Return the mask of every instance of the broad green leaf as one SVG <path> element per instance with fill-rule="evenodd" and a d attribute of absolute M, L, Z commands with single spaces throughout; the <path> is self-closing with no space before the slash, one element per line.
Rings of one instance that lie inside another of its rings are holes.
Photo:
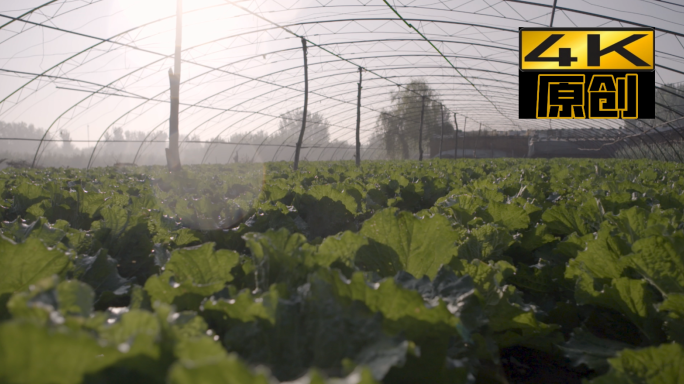
<path fill-rule="evenodd" d="M 315 252 L 315 247 L 308 244 L 305 237 L 298 233 L 290 233 L 285 227 L 275 231 L 270 229 L 264 233 L 249 233 L 243 236 L 257 264 L 258 271 L 259 285 L 262 289 L 278 282 L 290 282 L 296 284 L 303 282 L 307 271 L 305 265 Z"/>
<path fill-rule="evenodd" d="M 314 185 L 306 192 L 296 197 L 293 203 L 307 224 L 310 237 L 325 237 L 346 230 L 356 229 L 353 220 L 357 210 L 357 203 L 354 197 L 343 192 L 338 191 L 329 185 Z"/>
<path fill-rule="evenodd" d="M 319 278 L 328 283 L 332 288 L 335 296 L 364 303 L 372 311 L 382 313 L 391 332 L 397 332 L 404 330 L 410 337 L 454 333 L 458 319 L 451 314 L 447 308 L 445 303 L 440 300 L 436 302 L 434 307 L 428 308 L 418 292 L 406 289 L 391 279 L 386 279 L 372 286 L 368 285 L 362 273 L 355 273 L 349 281 L 334 271 L 326 272 L 321 270 L 313 279 Z"/>
<path fill-rule="evenodd" d="M 493 202 L 490 202 L 487 207 L 487 211 L 492 217 L 495 223 L 503 226 L 510 230 L 518 230 L 527 228 L 530 223 L 530 218 L 528 214 L 524 209 L 512 204 L 505 204 Z"/>
<path fill-rule="evenodd" d="M 208 300 L 204 302 L 201 309 L 206 313 L 214 313 L 221 317 L 226 316 L 237 321 L 247 323 L 262 320 L 274 324 L 276 320 L 276 312 L 280 296 L 276 286 L 274 284 L 270 290 L 259 297 L 255 297 L 251 292 L 245 290 L 230 300 L 218 299 L 220 300 Z"/>
<path fill-rule="evenodd" d="M 664 324 L 664 328 L 667 334 L 669 340 L 677 342 L 681 344 L 684 343 L 684 294 L 674 293 L 676 294 L 669 294 L 664 302 L 658 306 L 658 310 L 664 315 L 665 319 Z"/>
<path fill-rule="evenodd" d="M 532 266 L 518 264 L 514 275 L 509 278 L 509 281 L 524 291 L 548 293 L 556 290 L 558 283 L 557 283 L 552 270 L 553 266 L 544 264 L 540 263 Z"/>
<path fill-rule="evenodd" d="M 260 260 L 267 258 L 282 260 L 289 258 L 301 258 L 303 254 L 306 254 L 306 249 L 301 249 L 306 243 L 306 238 L 300 234 L 296 233 L 292 234 L 286 229 L 280 229 L 278 230 L 269 230 L 264 233 L 247 233 L 244 237 L 253 256 Z"/>
<path fill-rule="evenodd" d="M 623 350 L 617 357 L 609 359 L 611 369 L 608 373 L 589 382 L 593 384 L 680 384 L 684 375 L 684 347 L 678 344 L 661 344 L 663 345 L 636 350 Z"/>
<path fill-rule="evenodd" d="M 398 259 L 405 271 L 417 277 L 427 276 L 433 279 L 441 265 L 449 263 L 456 251 L 455 242 L 462 240 L 462 233 L 452 229 L 447 219 L 441 215 L 436 215 L 430 218 L 418 219 L 409 212 L 398 212 L 394 209 L 386 209 L 378 212 L 364 223 L 360 233 L 377 243 L 369 243 L 369 247 L 380 257 L 386 260 Z"/>
<path fill-rule="evenodd" d="M 78 211 L 92 218 L 105 203 L 105 199 L 107 196 L 103 193 L 99 193 L 92 185 L 89 191 L 84 190 L 80 185 L 75 192 L 70 193 L 74 199 L 78 202 Z"/>
<path fill-rule="evenodd" d="M 552 242 L 556 240 L 556 238 L 548 232 L 545 224 L 541 224 L 522 232 L 522 237 L 520 240 L 520 244 L 524 250 L 530 252 L 548 243 Z"/>
<path fill-rule="evenodd" d="M 170 260 L 166 263 L 165 268 L 167 272 L 172 272 L 178 282 L 191 282 L 195 284 L 203 285 L 217 283 L 226 283 L 232 281 L 233 277 L 229 271 L 239 263 L 239 256 L 236 252 L 227 250 L 214 250 L 215 243 L 206 243 L 199 246 L 175 250 L 172 252 Z"/>
<path fill-rule="evenodd" d="M 170 271 L 166 271 L 158 276 L 151 276 L 145 283 L 145 291 L 149 294 L 152 304 L 158 301 L 162 303 L 171 304 L 175 305 L 180 310 L 197 310 L 203 299 L 225 288 L 225 282 L 215 282 L 207 284 L 195 284 L 190 280 L 180 282 L 175 280 L 174 276 Z"/>
<path fill-rule="evenodd" d="M 63 276 L 73 267 L 69 256 L 62 251 L 55 248 L 46 248 L 42 241 L 36 238 L 28 238 L 24 243 L 18 244 L 0 235 L 0 295 L 25 290 L 31 284 L 35 283 L 44 278 L 55 274 Z"/>
<path fill-rule="evenodd" d="M 353 196 L 342 191 L 339 191 L 329 185 L 314 185 L 305 192 L 310 195 L 319 200 L 323 198 L 323 197 L 327 197 L 334 201 L 338 201 L 342 203 L 350 213 L 355 214 L 357 210 L 357 202 Z"/>
<path fill-rule="evenodd" d="M 130 300 L 129 309 L 143 309 L 152 310 L 152 305 L 149 295 L 142 286 L 136 284 L 131 287 L 130 293 Z"/>
<path fill-rule="evenodd" d="M 43 324 L 49 320 L 59 325 L 65 321 L 64 317 L 71 316 L 79 316 L 87 319 L 93 311 L 94 292 L 88 285 L 75 280 L 59 282 L 58 276 L 51 276 L 31 285 L 28 291 L 15 293 L 8 302 L 7 307 L 14 318 L 31 319 Z"/>
<path fill-rule="evenodd" d="M 493 262 L 488 263 L 478 260 L 473 260 L 469 262 L 461 259 L 454 259 L 450 265 L 454 271 L 461 275 L 469 275 L 473 280 L 478 292 L 486 299 L 485 302 L 492 303 L 498 302 L 500 298 L 499 292 L 503 285 L 503 280 L 517 271 L 512 265 L 505 261 Z"/>
<path fill-rule="evenodd" d="M 483 188 L 473 189 L 473 195 L 482 197 L 484 199 L 489 202 L 497 202 L 501 203 L 505 200 L 505 196 L 491 185 L 490 182 L 486 181 L 486 184 L 482 184 Z"/>
<path fill-rule="evenodd" d="M 85 374 L 96 372 L 112 364 L 122 357 L 120 352 L 115 348 L 102 346 L 91 335 L 84 332 L 50 329 L 34 325 L 30 323 L 7 322 L 0 324 L 0 382 L 6 383 L 59 384 L 76 384 L 81 383 Z"/>
<path fill-rule="evenodd" d="M 588 304 L 615 310 L 625 315 L 642 332 L 642 336 L 652 341 L 657 341 L 662 337 L 661 326 L 655 315 L 655 296 L 648 287 L 648 283 L 642 280 L 636 280 L 623 277 L 611 280 L 610 284 L 597 289 L 593 278 L 584 271 L 579 276 L 576 284 L 575 297 L 578 304 Z"/>
<path fill-rule="evenodd" d="M 374 379 L 370 370 L 366 368 L 357 368 L 345 378 L 331 378 L 326 380 L 324 375 L 321 374 L 318 370 L 314 369 L 310 370 L 306 375 L 294 381 L 283 383 L 284 384 L 377 384 L 381 383 Z"/>
<path fill-rule="evenodd" d="M 569 340 L 565 343 L 558 346 L 566 357 L 572 361 L 574 366 L 584 365 L 593 370 L 601 372 L 607 370 L 609 364 L 608 359 L 616 356 L 619 351 L 633 347 L 631 345 L 617 341 L 599 338 L 582 328 L 579 328 L 574 330 Z"/>
<path fill-rule="evenodd" d="M 178 341 L 174 346 L 174 355 L 180 360 L 188 362 L 198 362 L 210 360 L 216 360 L 227 356 L 227 352 L 220 343 L 209 337 L 202 337 L 198 338 L 185 338 Z"/>
<path fill-rule="evenodd" d="M 26 182 L 21 182 L 12 190 L 13 198 L 13 206 L 16 211 L 21 212 L 27 209 L 31 206 L 45 199 L 49 198 L 47 192 L 41 186 L 32 183 L 27 180 Z"/>
<path fill-rule="evenodd" d="M 574 233 L 569 235 L 554 248 L 553 253 L 560 256 L 565 259 L 575 258 L 579 252 L 585 250 L 587 242 L 594 240 L 594 234 L 588 234 L 581 237 Z"/>
<path fill-rule="evenodd" d="M 477 209 L 487 204 L 485 200 L 479 197 L 468 194 L 456 194 L 454 190 L 449 196 L 438 199 L 434 206 L 440 206 L 445 208 L 456 220 L 462 224 L 464 224 L 472 220 L 473 216 Z"/>
<path fill-rule="evenodd" d="M 537 320 L 533 308 L 524 304 L 513 286 L 503 284 L 503 280 L 515 272 L 515 268 L 505 261 L 485 263 L 479 260 L 474 260 L 469 263 L 460 259 L 454 259 L 452 266 L 457 273 L 471 276 L 475 284 L 478 294 L 481 298 L 484 313 L 488 316 L 488 325 L 494 333 L 493 336 L 500 348 L 518 345 L 523 345 L 549 351 L 553 348 L 553 343 L 562 340 L 562 336 L 557 331 L 558 326 L 545 324 Z"/>
<path fill-rule="evenodd" d="M 100 249 L 95 256 L 80 256 L 76 261 L 76 274 L 80 280 L 92 286 L 99 298 L 104 292 L 110 292 L 116 295 L 123 295 L 128 292 L 134 279 L 126 279 L 120 276 L 117 267 L 118 261 L 107 255 L 106 249 Z"/>
<path fill-rule="evenodd" d="M 66 234 L 65 231 L 49 224 L 46 218 L 42 217 L 41 218 L 29 224 L 24 223 L 19 219 L 17 219 L 12 222 L 2 222 L 2 233 L 9 238 L 13 239 L 16 243 L 22 243 L 30 236 L 40 239 L 47 247 L 56 247 Z"/>
<path fill-rule="evenodd" d="M 265 372 L 254 372 L 235 355 L 230 355 L 226 357 L 198 362 L 193 362 L 180 360 L 173 364 L 169 370 L 167 382 L 170 384 L 270 384 L 270 376 Z"/>
<path fill-rule="evenodd" d="M 56 290 L 60 312 L 66 315 L 71 315 L 87 317 L 92 313 L 95 294 L 89 285 L 73 280 L 69 281 L 64 281 L 57 285 Z"/>
<path fill-rule="evenodd" d="M 346 231 L 341 234 L 325 238 L 318 248 L 315 254 L 307 260 L 308 264 L 313 264 L 325 266 L 329 266 L 337 260 L 347 265 L 352 264 L 360 248 L 368 245 L 368 239 L 351 231 Z"/>
<path fill-rule="evenodd" d="M 110 236 L 115 238 L 121 235 L 125 230 L 128 224 L 129 214 L 126 210 L 118 206 L 114 206 L 112 207 L 104 208 L 100 210 L 100 214 L 102 215 L 103 219 L 102 228 L 107 228 L 111 230 Z"/>
<path fill-rule="evenodd" d="M 360 381 L 358 377 L 347 376 L 347 380 L 341 379 L 331 381 L 333 382 L 375 382 L 375 380 L 382 380 L 387 374 L 392 367 L 404 365 L 406 359 L 406 355 L 409 343 L 401 337 L 384 338 L 364 348 L 356 357 L 354 363 L 359 366 L 363 367 L 370 375 L 362 374 L 364 376 Z"/>
<path fill-rule="evenodd" d="M 662 304 L 657 308 L 661 311 L 671 311 L 676 313 L 680 316 L 684 317 L 684 294 L 677 293 L 673 294 L 670 294 Z"/>
<path fill-rule="evenodd" d="M 160 336 L 161 328 L 156 315 L 148 311 L 140 310 L 132 310 L 123 314 L 114 324 L 105 326 L 99 330 L 99 334 L 102 339 L 109 342 L 113 345 L 118 345 L 132 341 L 137 335 L 146 335 L 156 339 Z"/>
<path fill-rule="evenodd" d="M 548 230 L 555 235 L 565 236 L 575 232 L 579 235 L 585 235 L 590 232 L 590 228 L 585 219 L 581 217 L 579 211 L 575 208 L 567 206 L 564 202 L 545 211 L 542 215 L 542 219 L 547 225 Z"/>
<path fill-rule="evenodd" d="M 599 231 L 595 240 L 590 240 L 586 242 L 586 249 L 578 253 L 576 258 L 570 261 L 565 273 L 566 278 L 572 278 L 581 274 L 580 270 L 588 272 L 593 278 L 619 278 L 624 270 L 624 266 L 621 262 L 621 258 L 630 253 L 630 248 L 623 240 L 618 237 L 612 236 L 610 228 L 604 228 Z"/>
<path fill-rule="evenodd" d="M 643 209 L 636 206 L 622 211 L 617 215 L 610 214 L 606 215 L 607 221 L 616 226 L 619 231 L 619 235 L 622 236 L 631 244 L 635 243 L 639 239 L 655 235 L 663 235 L 667 228 L 671 226 L 670 219 L 667 217 L 657 213 L 650 213 Z"/>
<path fill-rule="evenodd" d="M 537 320 L 535 314 L 529 309 L 524 309 L 519 305 L 513 304 L 502 300 L 493 308 L 489 310 L 490 325 L 494 332 L 492 337 L 497 344 L 499 348 L 505 348 L 517 346 L 523 346 L 544 351 L 549 353 L 556 349 L 556 344 L 563 342 L 563 335 L 558 331 L 560 327 L 554 324 L 546 324 Z"/>
<path fill-rule="evenodd" d="M 363 305 L 346 300 L 341 300 L 334 295 L 329 284 L 318 279 L 301 287 L 289 297 L 272 286 L 270 293 L 259 295 L 244 292 L 229 300 L 208 300 L 203 305 L 203 316 L 209 319 L 219 334 L 223 334 L 223 342 L 228 350 L 236 352 L 252 364 L 266 364 L 273 370 L 273 374 L 280 380 L 293 380 L 305 373 L 312 365 L 327 373 L 338 372 L 342 369 L 342 362 L 346 359 L 376 367 L 379 371 L 386 371 L 389 366 L 400 363 L 404 358 L 399 352 L 402 348 L 403 337 L 396 338 L 395 343 L 383 344 L 383 340 L 394 339 L 382 332 L 382 316 L 375 316 Z"/>
<path fill-rule="evenodd" d="M 365 199 L 366 205 L 368 208 L 377 209 L 383 208 L 387 206 L 387 201 L 388 199 L 386 195 L 382 193 L 379 189 L 368 189 Z"/>
<path fill-rule="evenodd" d="M 197 231 L 186 228 L 178 230 L 176 235 L 173 241 L 177 247 L 186 247 L 190 246 L 195 245 L 202 242 L 200 236 L 201 236 Z"/>
<path fill-rule="evenodd" d="M 500 258 L 505 250 L 515 241 L 507 230 L 490 224 L 486 224 L 472 230 L 470 235 L 466 241 L 458 247 L 457 254 L 459 258 L 469 261 L 477 259 L 482 260 L 496 260 Z"/>
<path fill-rule="evenodd" d="M 418 292 L 429 307 L 438 306 L 443 301 L 451 313 L 459 319 L 456 329 L 465 342 L 472 342 L 472 333 L 480 332 L 487 321 L 483 312 L 480 300 L 477 296 L 474 281 L 469 275 L 458 276 L 448 267 L 442 267 L 432 282 L 425 277 L 418 279 L 407 273 L 401 272 L 394 277 L 394 281 L 406 289 Z"/>
<path fill-rule="evenodd" d="M 670 237 L 656 236 L 639 240 L 635 242 L 632 248 L 634 253 L 624 259 L 624 263 L 634 268 L 646 279 L 657 288 L 665 295 L 672 293 L 684 293 L 684 237 L 675 235 Z"/>

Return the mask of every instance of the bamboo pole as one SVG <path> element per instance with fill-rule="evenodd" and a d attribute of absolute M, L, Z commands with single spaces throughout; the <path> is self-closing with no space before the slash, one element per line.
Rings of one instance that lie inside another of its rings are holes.
<path fill-rule="evenodd" d="M 425 100 L 425 96 L 422 96 L 421 101 L 422 106 L 421 107 L 421 114 L 419 132 L 419 161 L 423 161 L 422 137 L 423 125 L 424 116 Z"/>
<path fill-rule="evenodd" d="M 441 123 L 441 136 L 439 146 L 439 157 L 441 160 L 442 156 L 443 143 L 444 133 L 444 119 L 443 106 L 441 103 L 440 105 Z"/>
<path fill-rule="evenodd" d="M 478 134 L 476 137 L 475 144 L 473 150 L 473 157 L 476 158 L 477 158 L 476 150 L 477 146 L 479 143 L 479 141 L 482 129 L 482 123 L 480 123 Z"/>
<path fill-rule="evenodd" d="M 168 74 L 169 78 L 171 98 L 169 126 L 169 146 L 166 150 L 167 165 L 170 171 L 177 171 L 181 169 L 181 165 L 179 151 L 179 93 L 181 70 L 181 54 L 182 32 L 182 0 L 177 0 L 176 37 L 174 62 L 174 70 L 170 69 Z"/>
<path fill-rule="evenodd" d="M 307 41 L 303 36 L 301 39 L 303 49 L 304 65 L 304 75 L 305 79 L 304 104 L 302 122 L 302 126 L 297 144 L 296 145 L 294 164 L 294 170 L 298 169 L 299 160 L 300 152 L 305 132 L 306 127 L 306 123 L 308 103 L 308 73 L 307 50 Z"/>
<path fill-rule="evenodd" d="M 455 124 L 454 137 L 454 157 L 455 161 L 457 159 L 458 139 L 458 129 L 457 116 L 455 112 L 454 113 L 454 120 Z"/>
<path fill-rule="evenodd" d="M 359 66 L 359 81 L 358 86 L 357 107 L 357 111 L 356 134 L 356 166 L 359 167 L 361 159 L 360 156 L 360 128 L 361 114 L 360 110 L 361 106 L 361 101 L 362 79 L 362 75 L 363 69 Z"/>
<path fill-rule="evenodd" d="M 462 158 L 465 159 L 465 150 L 466 134 L 467 116 L 465 116 L 464 125 L 464 131 L 463 129 L 464 134 L 464 138 L 462 148 Z"/>
<path fill-rule="evenodd" d="M 553 27 L 554 18 L 556 9 L 557 0 L 554 0 L 554 4 L 553 2 L 551 17 L 549 26 L 550 28 Z"/>

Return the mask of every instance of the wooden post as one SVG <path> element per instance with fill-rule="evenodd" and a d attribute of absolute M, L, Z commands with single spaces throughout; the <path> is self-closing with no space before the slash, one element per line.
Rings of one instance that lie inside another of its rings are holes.
<path fill-rule="evenodd" d="M 361 154 L 360 147 L 360 113 L 361 101 L 362 79 L 362 73 L 363 69 L 359 66 L 359 81 L 358 85 L 357 106 L 357 113 L 356 136 L 356 166 L 359 168 L 361 159 L 360 158 Z"/>
<path fill-rule="evenodd" d="M 441 123 L 442 123 L 441 128 L 441 136 L 439 146 L 439 157 L 441 160 L 442 156 L 443 143 L 444 131 L 444 119 L 443 106 L 441 103 L 440 105 Z"/>
<path fill-rule="evenodd" d="M 481 132 L 481 126 L 482 124 L 480 123 L 478 134 L 476 137 L 475 144 L 473 150 L 473 157 L 477 159 L 476 148 L 479 143 L 479 140 Z"/>
<path fill-rule="evenodd" d="M 454 134 L 454 159 L 457 159 L 458 138 L 458 129 L 457 116 L 455 112 L 454 114 L 454 123 L 455 127 Z"/>
<path fill-rule="evenodd" d="M 425 97 L 426 96 L 422 96 L 421 103 L 422 105 L 421 110 L 421 114 L 419 132 L 419 161 L 423 161 L 422 137 L 423 123 L 424 117 Z"/>
<path fill-rule="evenodd" d="M 557 0 L 554 0 L 553 6 L 552 9 L 551 18 L 549 27 L 553 27 L 554 18 L 556 9 Z"/>
<path fill-rule="evenodd" d="M 462 148 L 462 157 L 464 160 L 465 156 L 465 150 L 466 134 L 467 116 L 465 116 L 464 125 L 464 138 Z"/>
<path fill-rule="evenodd" d="M 170 171 L 177 171 L 181 169 L 181 164 L 179 154 L 179 93 L 181 69 L 181 53 L 182 31 L 182 0 L 177 0 L 176 40 L 175 47 L 175 61 L 174 70 L 170 69 L 168 74 L 170 83 L 171 103 L 169 125 L 169 146 L 166 150 L 167 165 Z"/>
<path fill-rule="evenodd" d="M 305 88 L 304 95 L 304 104 L 302 122 L 302 126 L 299 137 L 296 147 L 294 163 L 294 170 L 298 169 L 299 160 L 300 152 L 305 132 L 306 124 L 308 101 L 308 74 L 307 51 L 307 44 L 306 40 L 303 36 L 301 39 L 303 49 L 304 63 Z"/>

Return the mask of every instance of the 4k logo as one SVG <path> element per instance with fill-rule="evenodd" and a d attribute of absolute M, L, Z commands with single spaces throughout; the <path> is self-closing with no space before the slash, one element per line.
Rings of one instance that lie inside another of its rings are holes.
<path fill-rule="evenodd" d="M 653 29 L 645 28 L 617 29 L 584 29 L 520 28 L 520 57 L 519 118 L 556 119 L 621 119 L 654 118 L 655 110 L 654 78 L 655 52 L 655 35 Z"/>
<path fill-rule="evenodd" d="M 520 67 L 521 71 L 532 70 L 570 70 L 581 71 L 586 70 L 615 71 L 654 70 L 654 43 L 655 35 L 652 29 L 587 30 L 531 29 L 523 29 L 520 33 Z"/>

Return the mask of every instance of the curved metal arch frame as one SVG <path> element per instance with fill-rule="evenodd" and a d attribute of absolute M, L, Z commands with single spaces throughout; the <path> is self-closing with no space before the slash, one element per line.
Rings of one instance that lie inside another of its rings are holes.
<path fill-rule="evenodd" d="M 603 15 L 595 14 L 579 10 L 560 7 L 556 7 L 560 10 L 588 15 L 590 16 L 604 18 L 604 19 L 627 23 L 634 25 L 641 25 L 641 24 L 626 20 L 609 17 Z M 550 7 L 550 6 L 543 4 L 527 2 L 528 1 L 509 0 L 505 1 L 512 2 L 521 3 L 531 5 L 543 7 Z M 681 116 L 682 113 L 671 108 L 661 103 L 656 104 L 672 112 Z M 667 67 L 662 65 L 658 65 L 658 67 L 675 72 L 675 73 L 684 74 L 684 72 L 676 69 Z M 682 34 L 672 31 L 656 28 L 660 31 L 677 36 L 684 36 L 684 34 Z M 674 132 L 678 134 L 681 137 L 683 137 L 678 127 L 672 126 L 670 123 L 666 122 Z M 57 2 L 59 0 L 53 0 L 38 7 L 37 9 L 44 6 Z M 664 137 L 660 131 L 654 125 L 653 131 L 654 131 Z M 61 118 L 65 114 L 69 111 L 67 110 L 55 120 L 55 122 Z M 474 26 L 486 28 L 490 26 L 478 25 L 474 25 L 474 24 L 470 26 Z M 657 116 L 656 119 L 665 122 L 661 117 Z M 444 22 L 439 20 L 432 21 L 434 20 L 429 20 L 429 22 Z M 52 125 L 51 125 L 46 132 L 43 138 L 44 139 Z M 6 98 L 0 102 L 1 105 L 7 98 L 11 97 L 11 95 Z M 34 11 L 30 11 L 21 16 L 22 17 L 27 14 L 29 14 Z M 495 47 L 493 46 L 489 48 L 495 48 L 504 49 L 500 47 Z M 310 24 L 315 24 L 319 22 L 313 21 L 315 22 L 310 22 Z M 45 72 L 46 74 L 54 68 L 52 68 Z M 588 130 L 588 132 L 591 137 L 592 132 Z M 39 147 L 36 152 L 36 156 L 40 148 L 40 144 Z M 628 129 L 626 125 L 621 128 Z M 680 98 L 683 97 L 679 95 L 674 95 Z M 667 141 L 670 146 L 672 146 L 671 142 Z M 10 23 L 6 24 L 0 27 L 1 28 Z M 579 128 L 575 128 L 575 129 L 579 131 Z M 525 20 L 526 23 L 530 21 Z M 650 138 L 647 133 L 646 136 Z M 625 124 L 631 123 L 630 121 Z M 509 17 L 505 19 L 510 19 Z M 303 22 L 299 24 L 304 24 Z M 467 23 L 463 25 L 468 25 Z M 94 47 L 98 45 L 97 43 Z M 391 69 L 396 69 L 395 67 Z M 124 90 L 123 90 L 125 92 L 129 92 Z M 11 22 L 16 21 L 12 20 Z M 665 52 L 663 53 L 670 54 Z M 581 133 L 585 134 L 586 132 Z M 362 20 L 364 19 L 357 19 Z M 35 164 L 35 157 L 34 162 Z M 354 19 L 352 20 L 358 20 Z M 415 39 L 418 40 L 420 39 Z M 448 42 L 451 43 L 453 42 Z M 344 43 L 339 43 L 342 44 Z M 66 59 L 69 60 L 71 59 Z M 197 63 L 192 63 L 195 64 Z M 122 90 L 117 90 L 120 91 Z M 470 105 L 473 106 L 475 105 Z M 202 107 L 204 106 L 199 106 Z M 42 139 L 41 142 L 42 144 Z M 681 162 L 681 157 L 680 160 Z"/>

